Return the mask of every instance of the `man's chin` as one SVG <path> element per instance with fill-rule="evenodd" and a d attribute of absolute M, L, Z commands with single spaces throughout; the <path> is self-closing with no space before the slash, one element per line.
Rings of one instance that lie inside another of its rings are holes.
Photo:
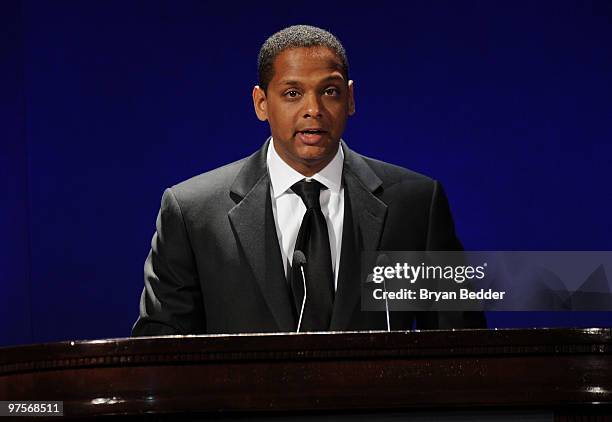
<path fill-rule="evenodd" d="M 309 170 L 309 172 L 315 173 L 319 171 L 332 161 L 333 157 L 335 156 L 335 152 L 331 153 L 332 152 L 326 150 L 319 153 L 304 154 L 300 154 L 298 157 L 301 165 Z"/>
<path fill-rule="evenodd" d="M 295 144 L 296 148 L 296 152 L 298 156 L 304 160 L 310 160 L 315 161 L 325 159 L 325 157 L 333 157 L 337 150 L 339 143 L 331 141 L 332 140 L 321 140 L 321 142 L 309 144 L 298 142 Z"/>
<path fill-rule="evenodd" d="M 302 174 L 309 176 L 319 171 L 327 165 L 332 160 L 336 153 L 339 143 L 328 140 L 314 145 L 303 144 L 296 138 L 290 148 L 279 148 L 275 145 L 277 152 L 286 163 Z M 279 146 L 286 145 L 279 142 Z"/>
<path fill-rule="evenodd" d="M 310 167 L 314 167 L 318 166 L 322 163 L 326 164 L 332 160 L 335 155 L 335 151 L 331 151 L 324 149 L 314 151 L 301 151 L 298 155 L 300 162 Z"/>

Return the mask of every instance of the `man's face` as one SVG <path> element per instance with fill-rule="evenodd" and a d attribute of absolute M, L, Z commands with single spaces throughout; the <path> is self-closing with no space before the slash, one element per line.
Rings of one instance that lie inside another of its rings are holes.
<path fill-rule="evenodd" d="M 325 167 L 333 158 L 337 150 L 348 116 L 354 114 L 353 84 L 344 77 L 340 60 L 331 50 L 325 47 L 289 48 L 276 57 L 274 64 L 274 75 L 268 86 L 267 93 L 257 86 L 253 89 L 253 100 L 258 119 L 269 122 L 276 151 L 282 159 L 297 171 L 308 177 Z"/>

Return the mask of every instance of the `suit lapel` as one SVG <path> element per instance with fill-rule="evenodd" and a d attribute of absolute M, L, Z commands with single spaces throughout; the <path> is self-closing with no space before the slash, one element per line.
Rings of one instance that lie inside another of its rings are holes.
<path fill-rule="evenodd" d="M 338 284 L 330 328 L 332 330 L 346 330 L 354 312 L 360 306 L 361 284 L 361 251 L 377 251 L 384 224 L 387 210 L 387 206 L 372 193 L 381 187 L 382 182 L 366 163 L 362 157 L 352 151 L 342 142 L 345 159 L 343 173 L 343 179 L 345 191 L 345 216 Z"/>
<path fill-rule="evenodd" d="M 253 275 L 260 287 L 267 304 L 274 316 L 280 330 L 286 332 L 294 330 L 295 322 L 292 311 L 288 287 L 282 269 L 283 268 L 270 201 L 270 182 L 266 164 L 266 153 L 269 141 L 260 150 L 250 157 L 246 161 L 231 187 L 231 194 L 238 203 L 229 211 L 228 215 L 240 245 L 252 270 Z"/>

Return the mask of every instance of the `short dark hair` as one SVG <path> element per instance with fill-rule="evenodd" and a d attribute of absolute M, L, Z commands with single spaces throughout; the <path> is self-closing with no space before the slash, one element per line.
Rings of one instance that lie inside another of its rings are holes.
<path fill-rule="evenodd" d="M 259 51 L 258 60 L 258 72 L 259 86 L 266 92 L 269 83 L 274 75 L 274 61 L 279 54 L 285 50 L 293 48 L 322 46 L 330 49 L 340 59 L 342 66 L 342 70 L 347 81 L 349 67 L 345 50 L 341 43 L 334 35 L 329 32 L 317 27 L 306 25 L 294 25 L 275 33 L 266 40 Z"/>

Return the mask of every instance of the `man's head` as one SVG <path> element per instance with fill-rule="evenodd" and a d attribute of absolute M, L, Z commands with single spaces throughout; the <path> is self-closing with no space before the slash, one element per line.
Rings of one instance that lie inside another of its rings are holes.
<path fill-rule="evenodd" d="M 348 64 L 345 51 L 340 42 L 331 34 L 321 29 L 309 26 L 300 25 L 287 28 L 271 36 L 262 46 L 259 56 L 259 85 L 253 89 L 253 98 L 256 114 L 260 120 L 269 122 L 276 150 L 283 160 L 302 174 L 309 176 L 319 171 L 329 163 L 335 154 L 348 117 L 354 113 L 353 83 L 348 78 Z"/>
<path fill-rule="evenodd" d="M 274 34 L 266 40 L 259 51 L 258 60 L 258 77 L 259 87 L 267 92 L 268 85 L 274 74 L 274 61 L 279 54 L 288 49 L 304 47 L 325 47 L 334 52 L 340 62 L 345 79 L 349 81 L 349 67 L 345 49 L 337 38 L 332 34 L 322 29 L 313 26 L 303 25 L 296 25 L 284 29 Z"/>

